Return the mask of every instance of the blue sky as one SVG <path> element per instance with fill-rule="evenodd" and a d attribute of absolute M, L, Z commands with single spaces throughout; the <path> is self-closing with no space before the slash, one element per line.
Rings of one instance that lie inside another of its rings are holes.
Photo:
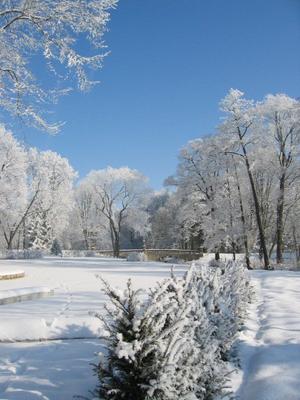
<path fill-rule="evenodd" d="M 92 169 L 99 169 L 110 165 L 114 167 L 127 166 L 138 169 L 150 178 L 150 184 L 157 189 L 161 187 L 164 179 L 175 171 L 179 149 L 190 139 L 214 132 L 220 117 L 217 104 L 231 87 L 243 90 L 250 98 L 261 98 L 268 93 L 283 93 L 300 98 L 300 0 L 120 0 L 118 7 L 113 13 L 105 39 L 111 53 L 105 60 L 103 69 L 94 77 L 102 82 L 88 94 L 74 93 L 62 99 L 54 109 L 55 118 L 66 122 L 59 135 L 52 137 L 40 132 L 18 126 L 15 133 L 29 144 L 44 149 L 52 149 L 67 157 L 82 177 Z"/>

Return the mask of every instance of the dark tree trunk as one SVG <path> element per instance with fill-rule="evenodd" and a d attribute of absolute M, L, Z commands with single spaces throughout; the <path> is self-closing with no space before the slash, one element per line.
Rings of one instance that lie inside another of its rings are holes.
<path fill-rule="evenodd" d="M 119 235 L 116 236 L 118 237 L 115 237 L 114 255 L 114 257 L 119 258 L 120 254 L 120 244 Z"/>
<path fill-rule="evenodd" d="M 280 190 L 279 197 L 277 203 L 277 222 L 276 243 L 276 260 L 277 264 L 281 264 L 283 261 L 283 232 L 284 226 L 283 222 L 284 210 L 284 205 L 285 185 L 285 171 L 280 178 L 279 187 L 279 192 Z"/>
<path fill-rule="evenodd" d="M 258 227 L 261 248 L 264 261 L 264 269 L 268 270 L 271 269 L 269 259 L 268 253 L 266 245 L 265 236 L 262 222 L 259 204 L 258 198 L 252 173 L 245 146 L 242 143 L 242 147 L 248 175 L 254 202 L 256 218 Z M 242 141 L 242 137 L 240 137 L 241 142 Z"/>
<path fill-rule="evenodd" d="M 7 242 L 7 250 L 12 250 L 13 248 L 13 241 L 14 235 L 12 236 L 10 236 Z"/>
<path fill-rule="evenodd" d="M 236 244 L 234 241 L 232 244 L 232 250 L 233 260 L 236 261 Z"/>
<path fill-rule="evenodd" d="M 118 230 L 117 230 L 113 221 L 114 220 L 110 220 L 110 229 L 111 237 L 113 252 L 113 256 L 117 258 L 119 258 L 120 252 L 120 234 Z"/>
<path fill-rule="evenodd" d="M 300 244 L 298 244 L 297 239 L 296 228 L 294 224 L 293 226 L 293 234 L 294 248 L 296 259 L 297 268 L 298 267 L 300 267 Z"/>
<path fill-rule="evenodd" d="M 243 231 L 243 238 L 245 253 L 245 258 L 247 269 L 252 269 L 250 261 L 249 248 L 248 243 L 248 239 L 246 227 L 246 222 L 242 197 L 240 185 L 237 170 L 236 165 L 234 162 L 235 173 L 239 198 L 239 203 L 241 215 L 241 219 Z"/>

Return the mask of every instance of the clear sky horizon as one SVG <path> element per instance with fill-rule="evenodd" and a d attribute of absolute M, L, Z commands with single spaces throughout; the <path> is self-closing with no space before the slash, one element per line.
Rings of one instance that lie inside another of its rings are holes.
<path fill-rule="evenodd" d="M 179 150 L 187 141 L 214 132 L 220 118 L 218 103 L 231 87 L 241 89 L 249 98 L 260 99 L 268 93 L 285 93 L 293 97 L 300 97 L 300 0 L 212 0 L 208 1 L 194 0 L 120 0 L 118 7 L 113 13 L 105 39 L 111 54 L 105 59 L 103 69 L 93 76 L 102 82 L 89 93 L 75 93 L 60 99 L 59 104 L 53 108 L 56 120 L 66 122 L 58 136 L 52 137 L 44 133 L 17 125 L 14 133 L 31 145 L 56 151 L 68 158 L 82 178 L 92 169 L 126 166 L 137 169 L 149 177 L 151 186 L 156 189 L 161 188 L 166 177 L 175 172 Z"/>

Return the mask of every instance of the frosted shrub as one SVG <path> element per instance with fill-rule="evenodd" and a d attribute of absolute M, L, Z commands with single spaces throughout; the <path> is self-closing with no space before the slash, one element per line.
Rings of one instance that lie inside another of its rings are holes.
<path fill-rule="evenodd" d="M 116 400 L 120 399 L 133 400 L 145 399 L 147 388 L 151 375 L 146 367 L 148 359 L 152 358 L 152 352 L 147 349 L 142 337 L 146 335 L 143 331 L 141 316 L 142 312 L 142 305 L 139 297 L 141 293 L 132 289 L 131 281 L 127 281 L 127 288 L 123 292 L 112 288 L 104 281 L 104 291 L 109 298 L 110 303 L 105 306 L 107 313 L 106 319 L 99 315 L 97 316 L 104 324 L 106 332 L 104 339 L 107 347 L 107 352 L 106 357 L 94 368 L 99 378 L 99 385 L 93 393 L 101 399 L 109 399 Z"/>
<path fill-rule="evenodd" d="M 189 283 L 188 279 L 178 279 L 173 276 L 158 285 L 155 290 L 151 295 L 151 304 L 146 313 L 150 318 L 158 329 L 158 348 L 156 353 L 159 363 L 159 368 L 156 380 L 151 380 L 151 388 L 148 392 L 150 399 L 159 399 L 172 400 L 187 399 L 191 400 L 197 398 L 195 394 L 198 390 L 198 376 L 199 372 L 198 363 L 200 357 L 199 348 L 195 345 L 194 338 L 195 330 L 199 323 L 198 318 L 191 318 L 193 311 L 193 299 L 189 292 Z"/>
<path fill-rule="evenodd" d="M 219 261 L 216 263 L 205 265 L 195 265 L 190 268 L 194 271 L 194 280 L 193 287 L 196 287 L 197 299 L 196 303 L 200 308 L 205 307 L 206 317 L 200 325 L 200 329 L 196 330 L 195 340 L 203 350 L 203 357 L 201 361 L 201 374 L 200 378 L 201 384 L 205 389 L 203 397 L 198 395 L 198 399 L 209 399 L 213 398 L 222 391 L 226 381 L 226 367 L 224 360 L 228 360 L 228 353 L 236 337 L 237 332 L 241 329 L 243 321 L 246 315 L 247 304 L 251 299 L 251 288 L 249 282 L 248 272 L 242 263 L 230 261 L 226 262 Z M 198 315 L 202 314 L 198 311 Z"/>
<path fill-rule="evenodd" d="M 6 259 L 39 259 L 43 257 L 43 251 L 38 249 L 27 249 L 23 250 L 8 250 L 6 254 Z"/>
<path fill-rule="evenodd" d="M 249 281 L 248 272 L 241 262 L 227 261 L 229 262 L 221 262 L 215 273 L 215 280 L 217 289 L 215 292 L 215 306 L 216 312 L 213 317 L 213 322 L 216 327 L 216 337 L 219 342 L 222 358 L 227 359 L 228 353 L 236 337 L 236 335 L 242 326 L 243 320 L 246 315 L 247 304 L 250 300 L 251 292 Z"/>
<path fill-rule="evenodd" d="M 219 294 L 220 284 L 220 273 L 218 269 L 212 269 L 206 266 L 196 267 L 194 264 L 190 269 L 189 274 L 193 276 L 192 283 L 189 292 L 193 292 L 194 316 L 199 322 L 195 332 L 194 340 L 200 351 L 200 357 L 198 361 L 199 372 L 198 381 L 198 385 L 201 389 L 197 394 L 197 399 L 211 399 L 222 391 L 225 381 L 224 375 L 225 371 L 221 357 L 219 341 L 216 334 L 217 330 L 216 317 L 218 314 L 217 299 Z"/>
<path fill-rule="evenodd" d="M 220 267 L 223 262 L 221 260 L 217 260 L 213 258 L 214 259 L 209 260 L 209 264 L 208 262 L 209 267 L 216 268 Z"/>
<path fill-rule="evenodd" d="M 84 256 L 87 257 L 96 257 L 96 255 L 95 251 L 91 250 L 87 250 L 84 252 Z"/>
<path fill-rule="evenodd" d="M 246 304 L 250 297 L 250 288 L 245 268 L 240 263 L 228 262 L 213 267 L 193 265 L 182 279 L 173 275 L 161 282 L 150 292 L 132 290 L 130 279 L 124 292 L 114 289 L 104 282 L 104 290 L 111 302 L 106 306 L 107 316 L 97 315 L 103 322 L 106 332 L 107 355 L 94 367 L 100 382 L 94 394 L 100 399 L 123 400 L 210 400 L 222 392 L 225 381 L 226 367 L 224 359 L 242 325 L 246 310 Z"/>
<path fill-rule="evenodd" d="M 59 241 L 56 239 L 55 238 L 52 244 L 51 249 L 50 251 L 52 255 L 58 256 L 58 255 L 62 256 L 62 251 Z"/>
<path fill-rule="evenodd" d="M 127 261 L 134 262 L 138 262 L 147 261 L 147 258 L 145 254 L 143 253 L 136 252 L 132 252 L 127 255 Z"/>
<path fill-rule="evenodd" d="M 174 277 L 158 285 L 148 296 L 146 301 L 141 302 L 142 292 L 133 290 L 130 281 L 128 281 L 126 290 L 122 292 L 117 291 L 105 283 L 105 293 L 109 296 L 110 303 L 106 308 L 108 318 L 99 317 L 103 322 L 108 335 L 105 339 L 107 346 L 107 356 L 94 368 L 99 378 L 99 385 L 94 394 L 103 399 L 123 400 L 157 399 L 175 400 L 184 399 L 197 399 L 193 393 L 196 391 L 197 380 L 193 371 L 196 367 L 196 352 L 193 340 L 194 322 L 190 320 L 191 305 L 184 295 L 184 281 L 176 281 Z"/>

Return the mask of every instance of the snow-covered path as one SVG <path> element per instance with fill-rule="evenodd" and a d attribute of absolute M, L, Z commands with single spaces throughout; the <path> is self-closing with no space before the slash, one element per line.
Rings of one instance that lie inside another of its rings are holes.
<path fill-rule="evenodd" d="M 256 287 L 256 299 L 252 307 L 246 331 L 241 336 L 242 340 L 240 351 L 244 372 L 242 385 L 238 394 L 241 400 L 300 400 L 300 273 L 284 271 L 257 272 L 253 272 L 253 281 Z"/>

